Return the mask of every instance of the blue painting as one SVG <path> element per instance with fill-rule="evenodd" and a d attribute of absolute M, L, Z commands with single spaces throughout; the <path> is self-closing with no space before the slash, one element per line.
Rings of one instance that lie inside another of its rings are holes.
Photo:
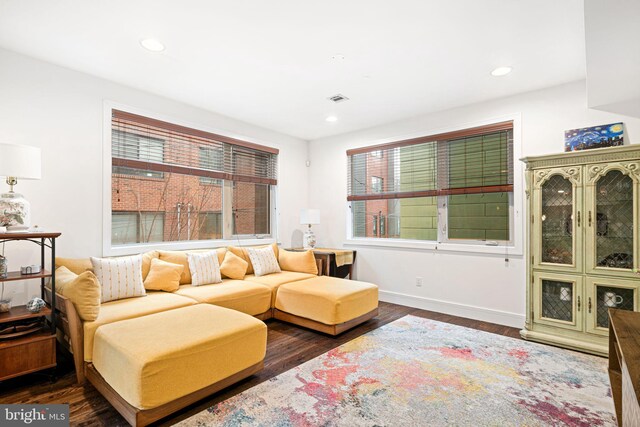
<path fill-rule="evenodd" d="M 607 147 L 619 146 L 623 145 L 623 123 L 615 123 L 613 124 L 603 125 L 585 128 L 569 130 L 565 131 L 565 152 Z"/>

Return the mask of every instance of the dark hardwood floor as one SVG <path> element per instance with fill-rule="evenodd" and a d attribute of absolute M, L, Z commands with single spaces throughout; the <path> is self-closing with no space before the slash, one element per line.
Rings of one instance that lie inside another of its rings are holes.
<path fill-rule="evenodd" d="M 249 378 L 162 421 L 157 425 L 170 425 L 188 417 L 218 402 L 226 399 L 322 354 L 365 333 L 409 314 L 416 316 L 437 320 L 519 339 L 518 330 L 514 328 L 433 312 L 387 303 L 380 302 L 379 316 L 355 328 L 335 337 L 325 335 L 274 320 L 267 321 L 268 329 L 268 343 L 264 370 Z M 53 381 L 43 374 L 33 374 L 0 383 L 0 403 L 70 403 L 70 421 L 72 426 L 128 426 L 126 422 L 96 390 L 89 382 L 84 386 L 76 385 L 72 362 L 67 355 L 59 354 L 59 367 L 55 370 L 57 379 Z"/>

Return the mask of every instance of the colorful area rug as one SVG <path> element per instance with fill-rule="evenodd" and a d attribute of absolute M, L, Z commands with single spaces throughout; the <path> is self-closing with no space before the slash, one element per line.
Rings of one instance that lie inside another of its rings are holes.
<path fill-rule="evenodd" d="M 184 426 L 423 426 L 615 426 L 614 409 L 610 391 L 605 359 L 412 316 L 407 316 L 354 340 L 212 407 L 180 423 Z"/>

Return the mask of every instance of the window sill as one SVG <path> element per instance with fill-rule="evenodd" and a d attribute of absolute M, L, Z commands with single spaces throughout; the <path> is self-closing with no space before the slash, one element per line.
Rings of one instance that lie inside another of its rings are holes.
<path fill-rule="evenodd" d="M 502 245 L 496 246 L 476 244 L 441 243 L 433 241 L 417 241 L 397 239 L 377 239 L 373 238 L 359 239 L 347 239 L 342 243 L 346 246 L 354 246 L 408 249 L 443 252 L 489 254 L 516 256 L 523 256 L 522 248 L 515 246 L 506 246 Z"/>
<path fill-rule="evenodd" d="M 134 255 L 144 253 L 153 250 L 186 250 L 209 249 L 219 248 L 229 246 L 246 246 L 265 245 L 275 243 L 276 239 L 269 237 L 261 238 L 221 240 L 206 240 L 192 241 L 170 242 L 159 242 L 143 244 L 137 244 L 114 246 L 110 248 L 106 248 L 103 255 L 106 256 L 113 256 Z"/>

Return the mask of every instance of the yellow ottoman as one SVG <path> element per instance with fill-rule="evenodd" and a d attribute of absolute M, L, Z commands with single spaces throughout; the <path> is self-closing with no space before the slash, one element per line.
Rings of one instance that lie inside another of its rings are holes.
<path fill-rule="evenodd" d="M 378 312 L 378 287 L 370 283 L 343 279 L 327 276 L 320 276 L 281 285 L 278 289 L 276 297 L 274 318 L 333 335 L 338 334 L 376 316 Z"/>
<path fill-rule="evenodd" d="M 134 425 L 143 425 L 163 417 L 258 371 L 262 368 L 266 350 L 267 329 L 265 324 L 251 316 L 232 310 L 207 304 L 200 304 L 112 323 L 99 327 L 94 338 L 93 363 L 88 365 L 87 377 L 124 417 Z"/>

